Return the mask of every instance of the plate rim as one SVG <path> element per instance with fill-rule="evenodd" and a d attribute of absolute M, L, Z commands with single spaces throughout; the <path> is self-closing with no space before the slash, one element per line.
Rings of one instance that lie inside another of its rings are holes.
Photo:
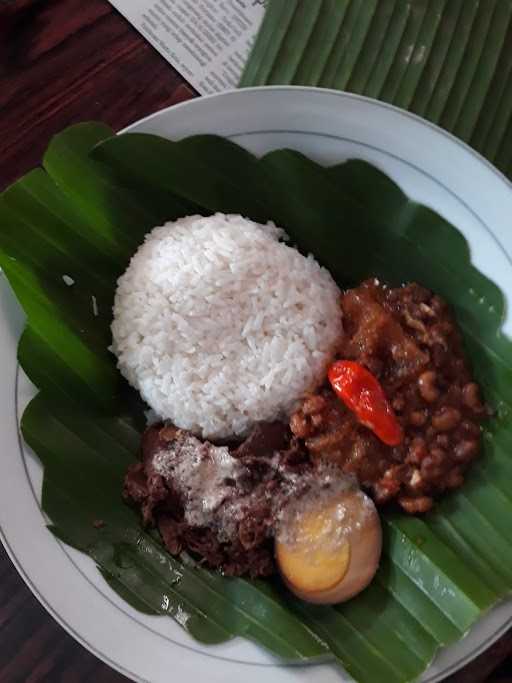
<path fill-rule="evenodd" d="M 291 85 L 265 85 L 229 89 L 219 92 L 190 98 L 172 105 L 167 106 L 143 117 L 117 131 L 116 136 L 132 132 L 132 130 L 170 111 L 179 110 L 199 101 L 206 101 L 226 96 L 231 96 L 243 92 L 302 92 L 309 93 L 328 94 L 339 97 L 364 102 L 371 105 L 375 105 L 403 116 L 429 128 L 445 137 L 458 146 L 464 149 L 481 162 L 512 190 L 512 181 L 489 160 L 463 140 L 435 123 L 419 115 L 390 103 L 368 96 L 343 90 L 313 86 Z"/>

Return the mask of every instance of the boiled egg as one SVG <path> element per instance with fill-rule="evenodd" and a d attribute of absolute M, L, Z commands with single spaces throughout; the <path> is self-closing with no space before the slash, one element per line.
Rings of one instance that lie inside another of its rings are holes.
<path fill-rule="evenodd" d="M 350 599 L 367 587 L 377 571 L 382 545 L 382 536 L 380 520 L 373 501 L 360 490 L 352 489 L 339 493 L 313 497 L 309 500 L 291 505 L 289 510 L 285 510 L 276 536 L 275 551 L 277 563 L 285 583 L 294 594 L 305 601 L 321 604 L 336 604 Z"/>

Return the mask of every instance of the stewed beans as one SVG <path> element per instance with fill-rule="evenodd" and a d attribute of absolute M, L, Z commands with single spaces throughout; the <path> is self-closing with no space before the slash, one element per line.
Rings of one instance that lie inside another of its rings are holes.
<path fill-rule="evenodd" d="M 344 293 L 341 303 L 345 335 L 340 344 L 340 358 L 358 361 L 373 373 L 383 387 L 403 431 L 403 440 L 397 447 L 386 446 L 346 408 L 327 384 L 316 393 L 307 396 L 290 421 L 291 431 L 304 441 L 312 456 L 331 459 L 358 477 L 361 484 L 370 491 L 378 505 L 395 500 L 410 514 L 424 513 L 431 508 L 435 497 L 448 490 L 458 488 L 463 484 L 465 471 L 480 449 L 480 424 L 487 414 L 478 386 L 472 378 L 463 350 L 461 337 L 451 313 L 443 300 L 415 283 L 398 288 L 389 288 L 374 279 Z"/>

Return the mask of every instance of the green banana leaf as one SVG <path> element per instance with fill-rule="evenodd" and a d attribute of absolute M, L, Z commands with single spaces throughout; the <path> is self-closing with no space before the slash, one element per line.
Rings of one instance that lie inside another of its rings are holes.
<path fill-rule="evenodd" d="M 241 87 L 261 85 L 308 85 L 349 91 L 386 101 L 411 111 L 438 124 L 470 144 L 508 176 L 512 177 L 512 0 L 268 0 L 268 9 L 240 83 Z"/>
<path fill-rule="evenodd" d="M 40 391 L 24 412 L 21 431 L 44 465 L 43 507 L 58 538 L 92 557 L 108 584 L 135 608 L 150 614 L 170 615 L 202 643 L 219 643 L 237 636 L 249 638 L 288 662 L 334 661 L 361 682 L 415 680 L 428 665 L 440 646 L 456 642 L 484 612 L 512 590 L 511 477 L 512 343 L 499 332 L 505 306 L 501 291 L 471 265 L 468 246 L 460 233 L 432 210 L 410 201 L 389 178 L 365 162 L 354 160 L 327 169 L 292 150 L 277 150 L 260 159 L 219 136 L 196 136 L 175 142 L 143 134 L 115 135 L 104 125 L 90 122 L 69 128 L 52 140 L 41 168 L 28 174 L 0 195 L 0 263 L 29 319 L 19 344 L 19 363 Z M 165 552 L 157 532 L 142 529 L 138 514 L 122 502 L 121 491 L 125 469 L 137 456 L 145 406 L 119 375 L 109 347 L 112 303 L 116 280 L 145 234 L 157 223 L 195 212 L 207 215 L 215 211 L 243 213 L 258 221 L 272 220 L 284 227 L 300 251 L 313 253 L 343 287 L 374 274 L 394 284 L 413 279 L 437 291 L 451 303 L 462 329 L 474 368 L 489 403 L 499 409 L 486 428 L 483 453 L 462 490 L 447 497 L 424 519 L 385 513 L 383 562 L 372 585 L 354 600 L 338 607 L 315 607 L 294 599 L 277 580 L 264 582 L 227 578 L 198 566 L 188 556 L 177 560 Z"/>

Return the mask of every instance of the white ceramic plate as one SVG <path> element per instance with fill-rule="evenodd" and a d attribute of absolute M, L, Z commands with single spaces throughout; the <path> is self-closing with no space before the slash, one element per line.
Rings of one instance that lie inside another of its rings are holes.
<path fill-rule="evenodd" d="M 509 227 L 512 214 L 512 185 L 488 163 L 449 134 L 408 113 L 379 102 L 334 91 L 303 88 L 279 87 L 236 91 L 194 100 L 157 113 L 129 127 L 130 131 L 149 132 L 176 139 L 195 133 L 214 133 L 226 136 L 258 154 L 276 148 L 291 147 L 327 165 L 352 157 L 366 159 L 390 175 L 413 198 L 433 208 L 459 228 L 470 242 L 474 264 L 501 286 L 509 301 L 512 297 L 512 234 Z M 19 438 L 18 423 L 24 407 L 34 391 L 16 365 L 16 345 L 24 319 L 2 275 L 0 279 L 0 366 L 3 372 L 0 387 L 0 441 L 2 453 L 2 475 L 0 479 L 0 530 L 3 543 L 24 580 L 45 607 L 77 640 L 110 665 L 132 679 L 157 683 L 172 680 L 207 680 L 211 683 L 257 683 L 265 676 L 269 683 L 330 682 L 345 680 L 334 666 L 285 666 L 254 645 L 239 639 L 222 646 L 200 647 L 169 618 L 144 616 L 131 609 L 109 589 L 90 560 L 58 542 L 46 529 L 39 503 L 42 475 L 38 461 Z M 500 605 L 479 622 L 462 642 L 441 652 L 422 680 L 434 682 L 453 672 L 485 649 L 512 624 L 512 601 Z"/>

